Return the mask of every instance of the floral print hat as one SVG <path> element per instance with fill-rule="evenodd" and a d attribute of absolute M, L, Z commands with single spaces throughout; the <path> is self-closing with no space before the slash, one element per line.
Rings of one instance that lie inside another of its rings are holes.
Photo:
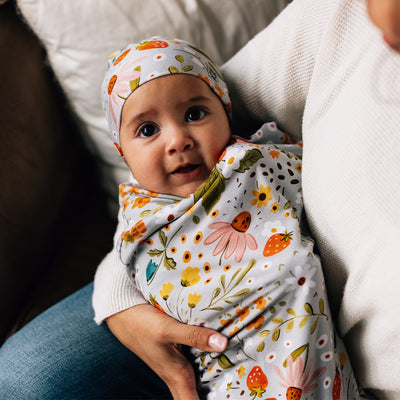
<path fill-rule="evenodd" d="M 174 74 L 187 74 L 196 76 L 204 80 L 221 100 L 229 118 L 231 113 L 231 103 L 227 87 L 215 63 L 202 51 L 184 40 L 176 39 L 168 39 L 160 37 L 154 37 L 135 44 L 130 44 L 124 49 L 110 56 L 103 82 L 101 95 L 103 109 L 107 118 L 112 139 L 120 155 L 123 156 L 120 145 L 119 135 L 121 115 L 123 106 L 129 95 L 140 86 L 149 81 L 159 77 Z"/>

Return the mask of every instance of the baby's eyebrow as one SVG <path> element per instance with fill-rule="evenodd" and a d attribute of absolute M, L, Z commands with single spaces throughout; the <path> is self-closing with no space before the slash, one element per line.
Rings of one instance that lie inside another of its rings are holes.
<path fill-rule="evenodd" d="M 210 99 L 209 97 L 200 95 L 201 96 L 195 96 L 189 99 L 182 102 L 183 103 L 192 103 L 206 101 L 210 101 Z"/>

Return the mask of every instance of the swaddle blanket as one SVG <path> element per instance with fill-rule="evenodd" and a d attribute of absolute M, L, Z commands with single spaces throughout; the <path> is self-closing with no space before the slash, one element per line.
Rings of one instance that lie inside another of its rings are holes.
<path fill-rule="evenodd" d="M 199 386 L 208 392 L 208 399 L 283 399 L 335 399 L 360 398 L 345 348 L 335 332 L 328 305 L 320 259 L 313 251 L 314 241 L 305 234 L 301 185 L 301 145 L 288 143 L 287 136 L 278 131 L 274 123 L 265 125 L 252 136 L 251 142 L 238 141 L 226 148 L 209 177 L 193 194 L 185 198 L 149 192 L 131 182 L 120 186 L 120 199 L 125 227 L 117 243 L 121 259 L 134 283 L 154 306 L 184 323 L 206 326 L 219 331 L 229 338 L 228 349 L 222 353 L 207 353 L 192 349 L 199 372 Z"/>

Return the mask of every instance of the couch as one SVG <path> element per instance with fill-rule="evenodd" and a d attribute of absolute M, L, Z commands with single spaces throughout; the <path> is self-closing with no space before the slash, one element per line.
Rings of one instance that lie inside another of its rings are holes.
<path fill-rule="evenodd" d="M 1 185 L 0 208 L 0 320 L 0 343 L 42 311 L 91 281 L 98 264 L 111 247 L 116 218 L 118 183 L 127 177 L 127 169 L 118 157 L 108 137 L 107 126 L 100 105 L 100 85 L 107 56 L 127 44 L 157 34 L 179 37 L 196 43 L 220 63 L 226 60 L 275 17 L 290 0 L 146 0 L 94 0 L 59 2 L 48 0 L 3 1 L 0 7 L 0 49 L 2 56 L 0 67 L 0 156 L 0 179 Z"/>

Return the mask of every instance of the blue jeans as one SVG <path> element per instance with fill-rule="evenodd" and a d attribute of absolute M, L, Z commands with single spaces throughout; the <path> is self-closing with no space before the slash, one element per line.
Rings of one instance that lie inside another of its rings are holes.
<path fill-rule="evenodd" d="M 127 349 L 114 337 L 105 324 L 98 326 L 94 323 L 91 301 L 93 290 L 92 283 L 57 304 L 39 316 L 10 338 L 0 349 L 0 398 L 6 400 L 14 400 L 109 399 L 162 399 L 171 398 L 169 391 L 162 381 L 137 357 Z"/>

